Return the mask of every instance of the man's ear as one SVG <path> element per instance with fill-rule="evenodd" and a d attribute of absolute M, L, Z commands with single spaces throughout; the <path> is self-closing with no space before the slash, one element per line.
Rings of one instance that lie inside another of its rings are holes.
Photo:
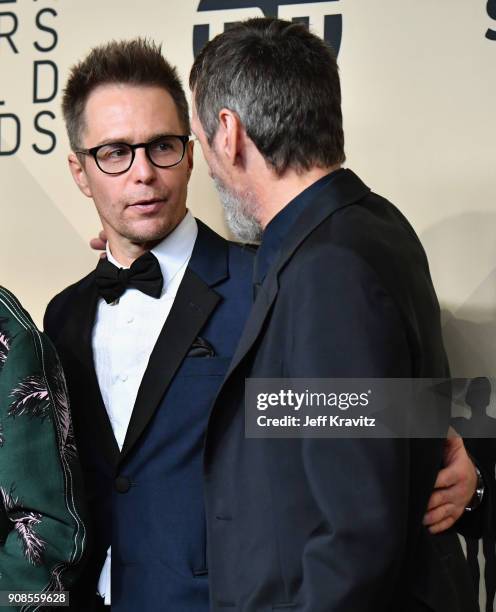
<path fill-rule="evenodd" d="M 82 193 L 88 197 L 92 198 L 92 193 L 90 188 L 86 171 L 82 163 L 76 154 L 72 152 L 68 157 L 68 162 L 70 170 L 74 180 Z"/>
<path fill-rule="evenodd" d="M 188 172 L 188 181 L 190 177 L 193 169 L 194 161 L 194 142 L 195 141 L 191 140 L 187 143 L 186 153 L 185 154 L 187 160 Z"/>
<path fill-rule="evenodd" d="M 243 159 L 245 138 L 244 128 L 237 113 L 229 109 L 224 108 L 219 111 L 219 127 L 216 136 L 216 149 L 223 154 L 231 165 L 235 165 Z"/>

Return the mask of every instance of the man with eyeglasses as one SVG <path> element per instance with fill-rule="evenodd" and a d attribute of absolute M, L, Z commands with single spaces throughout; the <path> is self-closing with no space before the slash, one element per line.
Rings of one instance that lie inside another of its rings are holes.
<path fill-rule="evenodd" d="M 107 255 L 90 274 L 55 297 L 46 311 L 45 328 L 56 345 L 66 373 L 91 514 L 92 553 L 86 573 L 71 597 L 71 609 L 89 612 L 111 604 L 119 612 L 170 610 L 176 612 L 207 612 L 209 607 L 203 491 L 202 450 L 209 409 L 232 356 L 251 303 L 252 254 L 249 250 L 227 242 L 193 217 L 186 207 L 187 187 L 193 165 L 193 151 L 186 98 L 177 74 L 154 44 L 138 39 L 97 47 L 71 71 L 64 94 L 63 110 L 72 151 L 69 157 L 70 170 L 80 190 L 93 200 L 108 238 Z"/>

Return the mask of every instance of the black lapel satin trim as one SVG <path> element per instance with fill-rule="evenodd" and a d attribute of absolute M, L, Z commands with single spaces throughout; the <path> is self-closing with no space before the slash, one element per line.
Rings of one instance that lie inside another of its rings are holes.
<path fill-rule="evenodd" d="M 228 277 L 228 242 L 198 219 L 196 219 L 198 227 L 198 236 L 188 265 L 193 271 L 211 287 L 222 281 Z"/>
<path fill-rule="evenodd" d="M 116 466 L 120 452 L 101 394 L 95 369 L 92 346 L 92 333 L 95 320 L 97 304 L 99 298 L 94 276 L 90 275 L 86 283 L 78 290 L 78 302 L 74 305 L 73 315 L 70 319 L 71 323 L 67 332 L 66 338 L 72 347 L 80 347 L 79 356 L 82 363 L 83 371 L 87 373 L 88 379 L 88 389 L 89 405 L 86 407 L 88 411 L 88 419 L 94 420 L 94 427 L 89 428 L 87 432 L 96 431 L 95 449 L 100 449 L 110 466 Z"/>
<path fill-rule="evenodd" d="M 121 464 L 140 437 L 157 410 L 164 395 L 181 363 L 193 342 L 219 302 L 220 296 L 188 266 L 175 298 L 173 305 L 153 350 L 140 386 L 120 457 Z"/>
<path fill-rule="evenodd" d="M 258 291 L 257 297 L 251 311 L 225 379 L 230 375 L 250 349 L 258 336 L 278 292 L 278 276 L 295 251 L 314 229 L 335 212 L 351 204 L 355 203 L 367 195 L 371 190 L 352 171 L 347 169 L 341 172 L 316 195 L 315 199 L 301 215 L 289 232 L 279 256 Z"/>
<path fill-rule="evenodd" d="M 251 309 L 240 339 L 224 380 L 227 380 L 232 372 L 239 364 L 247 353 L 255 341 L 274 302 L 278 292 L 278 286 L 277 275 L 274 268 L 266 278 L 263 284 L 258 290 L 256 299 Z"/>

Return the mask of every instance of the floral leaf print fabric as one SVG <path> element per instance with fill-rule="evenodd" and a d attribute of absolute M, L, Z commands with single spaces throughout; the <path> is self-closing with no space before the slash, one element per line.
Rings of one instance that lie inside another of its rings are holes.
<path fill-rule="evenodd" d="M 71 415 L 69 405 L 67 388 L 64 374 L 60 363 L 57 363 L 53 372 L 53 400 L 55 412 L 55 418 L 58 424 L 60 434 L 59 443 L 61 455 L 68 459 L 75 459 L 77 454 Z"/>
<path fill-rule="evenodd" d="M 4 518 L 0 523 L 0 591 L 31 591 L 40 593 L 59 590 L 69 590 L 84 568 L 86 540 L 85 512 L 81 473 L 78 461 L 64 376 L 54 348 L 46 336 L 38 331 L 30 317 L 11 293 L 0 287 L 0 513 Z M 35 612 L 39 606 L 24 605 L 19 612 Z"/>
<path fill-rule="evenodd" d="M 8 353 L 10 346 L 10 338 L 6 328 L 6 318 L 0 318 L 0 370 L 6 361 Z"/>
<path fill-rule="evenodd" d="M 46 544 L 36 532 L 36 527 L 42 522 L 42 514 L 34 512 L 27 512 L 23 509 L 21 500 L 15 496 L 15 486 L 14 484 L 8 492 L 0 486 L 0 493 L 6 510 L 13 524 L 13 528 L 16 532 L 21 543 L 26 560 L 33 565 L 41 565 L 43 561 L 43 554 Z"/>
<path fill-rule="evenodd" d="M 17 417 L 25 414 L 31 417 L 41 418 L 43 419 L 47 417 L 50 407 L 50 400 L 47 387 L 43 376 L 30 375 L 23 380 L 11 393 L 13 400 L 8 412 L 8 416 Z"/>

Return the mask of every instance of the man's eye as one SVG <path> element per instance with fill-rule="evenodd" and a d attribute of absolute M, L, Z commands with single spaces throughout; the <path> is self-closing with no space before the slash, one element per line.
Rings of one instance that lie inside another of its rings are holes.
<path fill-rule="evenodd" d="M 120 157 L 125 155 L 128 154 L 128 150 L 124 148 L 115 148 L 108 152 L 109 157 Z"/>
<path fill-rule="evenodd" d="M 106 147 L 99 151 L 99 158 L 107 160 L 118 159 L 123 157 L 129 155 L 129 151 L 126 147 L 118 146 L 114 146 L 112 147 Z"/>
<path fill-rule="evenodd" d="M 166 152 L 172 149 L 173 148 L 170 141 L 161 141 L 159 142 L 154 144 L 152 148 L 156 151 L 159 152 Z"/>

